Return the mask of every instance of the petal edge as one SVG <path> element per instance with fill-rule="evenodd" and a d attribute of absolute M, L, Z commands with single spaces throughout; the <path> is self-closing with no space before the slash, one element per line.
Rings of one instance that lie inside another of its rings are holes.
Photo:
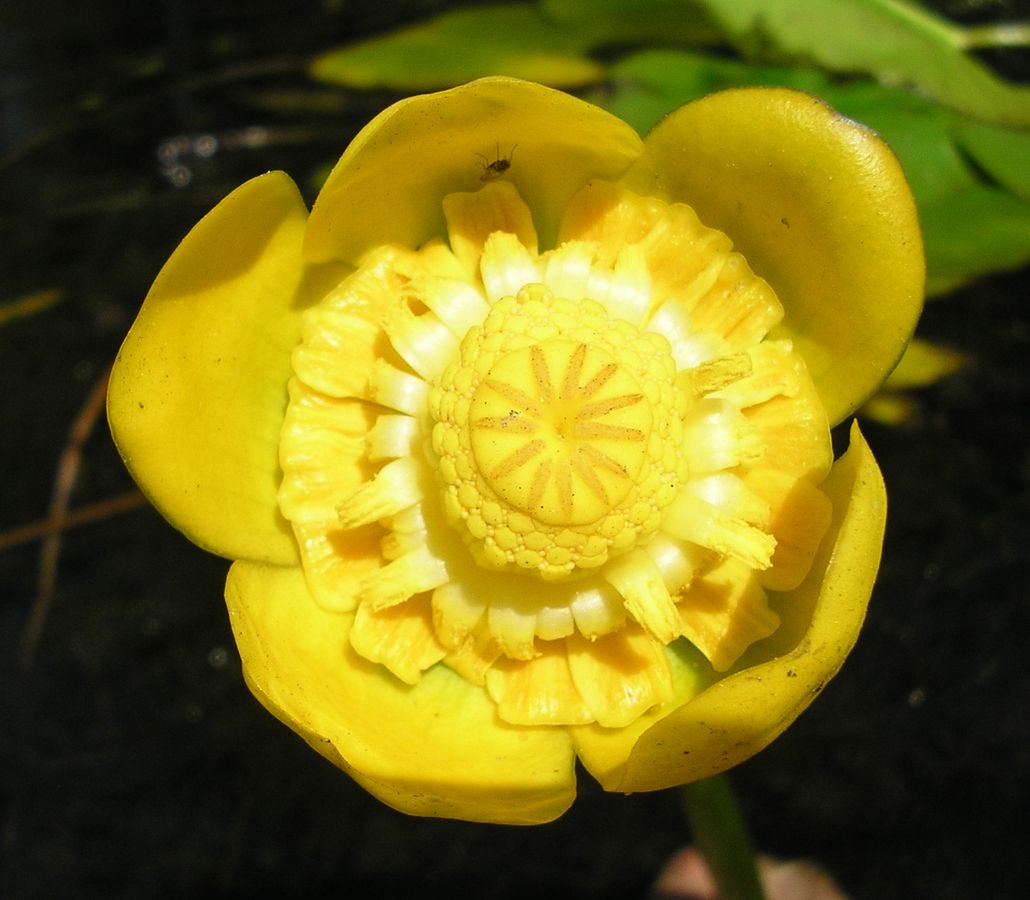
<path fill-rule="evenodd" d="M 111 374 L 108 396 L 108 417 L 112 434 L 127 467 L 150 500 L 168 520 L 201 547 L 222 556 L 288 564 L 298 557 L 293 535 L 277 507 L 279 431 L 285 408 L 290 352 L 299 334 L 299 309 L 304 294 L 312 291 L 299 249 L 308 212 L 295 185 L 283 172 L 273 172 L 249 181 L 225 198 L 187 235 L 159 274 L 120 350 Z"/>

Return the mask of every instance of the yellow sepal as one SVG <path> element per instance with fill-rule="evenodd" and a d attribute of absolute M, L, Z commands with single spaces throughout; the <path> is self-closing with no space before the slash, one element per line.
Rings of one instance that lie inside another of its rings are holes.
<path fill-rule="evenodd" d="M 570 806 L 575 796 L 574 759 L 568 734 L 560 730 L 508 726 L 498 720 L 494 704 L 483 689 L 441 664 L 427 670 L 417 685 L 406 686 L 382 667 L 361 658 L 348 644 L 352 616 L 322 610 L 310 596 L 299 568 L 281 568 L 238 562 L 231 568 L 225 595 L 248 686 L 260 701 L 311 745 L 385 803 L 408 814 L 511 824 L 534 824 L 554 820 Z"/>
<path fill-rule="evenodd" d="M 279 433 L 286 405 L 291 351 L 299 338 L 300 312 L 345 272 L 340 266 L 304 267 L 300 252 L 307 211 L 296 187 L 285 174 L 274 172 L 249 181 L 226 198 L 188 234 L 158 276 L 118 354 L 109 383 L 108 414 L 113 437 L 131 473 L 161 513 L 199 546 L 225 557 L 286 564 L 297 561 L 297 549 L 289 526 L 279 513 L 276 496 L 281 475 L 278 460 Z"/>
<path fill-rule="evenodd" d="M 552 245 L 562 213 L 571 195 L 590 178 L 618 178 L 641 152 L 640 138 L 630 126 L 597 107 L 549 87 L 506 77 L 487 77 L 445 91 L 407 98 L 389 107 L 358 133 L 331 173 L 313 208 L 304 250 L 310 261 L 341 259 L 355 263 L 368 248 L 392 242 L 415 248 L 446 232 L 440 198 L 455 192 L 475 190 L 483 186 L 484 166 L 499 156 L 511 161 L 502 178 L 515 184 L 532 211 L 543 245 Z"/>

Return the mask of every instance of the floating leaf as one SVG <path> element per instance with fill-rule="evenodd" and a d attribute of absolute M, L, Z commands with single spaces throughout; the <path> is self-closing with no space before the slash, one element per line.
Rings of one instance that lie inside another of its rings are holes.
<path fill-rule="evenodd" d="M 487 75 L 509 75 L 563 88 L 579 87 L 599 80 L 603 75 L 603 65 L 586 57 L 589 34 L 559 26 L 528 5 L 496 5 L 454 11 L 401 30 L 330 51 L 314 60 L 309 71 L 316 79 L 357 89 L 386 88 L 407 91 L 421 91 L 450 86 Z"/>

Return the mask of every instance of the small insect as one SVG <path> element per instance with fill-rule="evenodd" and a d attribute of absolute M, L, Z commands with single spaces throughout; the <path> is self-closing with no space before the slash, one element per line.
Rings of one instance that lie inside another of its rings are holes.
<path fill-rule="evenodd" d="M 478 164 L 484 169 L 481 177 L 481 181 L 486 182 L 492 181 L 504 175 L 512 165 L 512 159 L 517 145 L 513 145 L 506 158 L 501 156 L 499 148 L 499 144 L 496 144 L 495 159 L 491 162 L 485 154 L 476 154 L 484 161 Z"/>

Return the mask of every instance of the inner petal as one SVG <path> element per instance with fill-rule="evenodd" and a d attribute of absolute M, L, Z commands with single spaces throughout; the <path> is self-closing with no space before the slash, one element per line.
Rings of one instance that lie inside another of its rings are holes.
<path fill-rule="evenodd" d="M 548 642 L 543 645 L 538 655 L 529 661 L 514 663 L 503 660 L 491 668 L 486 679 L 486 686 L 491 696 L 498 705 L 498 713 L 505 722 L 524 725 L 567 725 L 586 724 L 594 721 L 594 714 L 583 700 L 574 684 L 569 666 L 568 656 L 563 642 Z"/>
<path fill-rule="evenodd" d="M 625 727 L 672 698 L 671 654 L 689 641 L 720 672 L 778 626 L 763 589 L 788 590 L 804 578 L 828 520 L 828 502 L 817 487 L 832 461 L 826 419 L 808 375 L 789 343 L 765 340 L 782 315 L 779 301 L 720 232 L 706 227 L 688 206 L 636 196 L 616 185 L 592 183 L 572 199 L 557 246 L 540 253 L 531 213 L 512 184 L 500 178 L 474 193 L 450 195 L 444 202 L 447 234 L 417 250 L 382 246 L 307 316 L 283 436 L 281 509 L 294 523 L 305 571 L 320 605 L 357 612 L 350 643 L 359 654 L 413 685 L 427 668 L 442 662 L 491 695 L 503 719 L 514 724 Z"/>

